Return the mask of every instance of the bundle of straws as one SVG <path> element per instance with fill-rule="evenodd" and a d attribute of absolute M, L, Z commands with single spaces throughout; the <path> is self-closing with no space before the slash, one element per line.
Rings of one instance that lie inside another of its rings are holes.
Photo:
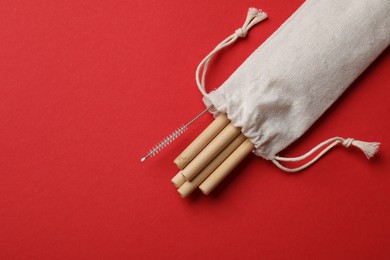
<path fill-rule="evenodd" d="M 241 133 L 240 129 L 232 125 L 226 115 L 221 113 L 215 119 L 174 161 L 175 165 L 181 170 L 173 177 L 172 182 L 178 190 L 181 197 L 185 198 L 190 194 L 198 187 L 203 193 L 207 195 L 216 188 L 219 183 L 254 149 L 253 144 Z"/>
<path fill-rule="evenodd" d="M 233 126 L 225 114 L 221 114 L 173 161 L 181 171 L 171 180 L 178 189 L 179 194 L 184 198 L 193 192 L 198 187 L 206 195 L 210 193 L 232 170 L 237 165 L 254 149 L 253 144 L 242 134 L 240 129 Z M 216 53 L 235 42 L 240 38 L 244 38 L 247 34 L 249 29 L 258 23 L 267 18 L 267 14 L 261 10 L 254 8 L 249 8 L 246 19 L 242 27 L 238 29 L 231 35 L 224 40 L 209 54 L 201 61 L 196 71 L 196 78 L 198 87 L 203 95 L 207 95 L 204 85 L 206 72 L 210 61 Z"/>

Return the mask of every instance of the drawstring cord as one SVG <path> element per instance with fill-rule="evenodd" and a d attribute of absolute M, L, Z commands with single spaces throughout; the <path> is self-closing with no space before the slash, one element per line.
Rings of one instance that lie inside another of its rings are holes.
<path fill-rule="evenodd" d="M 338 144 L 342 144 L 346 148 L 350 147 L 351 145 L 356 147 L 363 151 L 367 158 L 368 159 L 372 158 L 376 153 L 379 149 L 380 143 L 376 142 L 366 142 L 357 140 L 350 138 L 345 139 L 340 137 L 335 137 L 327 140 L 321 143 L 305 154 L 301 156 L 297 157 L 293 157 L 289 158 L 276 156 L 271 161 L 279 168 L 287 172 L 297 172 L 306 169 L 317 161 L 325 154 Z M 279 162 L 295 162 L 303 160 L 307 158 L 314 153 L 320 149 L 326 145 L 326 148 L 322 150 L 319 154 L 310 161 L 303 165 L 299 167 L 295 168 L 289 168 L 284 166 Z"/>
<path fill-rule="evenodd" d="M 235 31 L 235 33 L 226 38 L 226 39 L 216 46 L 214 50 L 212 51 L 201 61 L 196 70 L 196 82 L 199 89 L 201 93 L 205 96 L 207 95 L 205 88 L 205 78 L 209 63 L 215 54 L 224 48 L 234 43 L 239 38 L 244 38 L 247 34 L 250 28 L 251 28 L 258 23 L 268 17 L 266 13 L 261 10 L 254 8 L 249 8 L 246 20 L 243 26 Z M 203 71 L 202 69 L 203 66 Z"/>

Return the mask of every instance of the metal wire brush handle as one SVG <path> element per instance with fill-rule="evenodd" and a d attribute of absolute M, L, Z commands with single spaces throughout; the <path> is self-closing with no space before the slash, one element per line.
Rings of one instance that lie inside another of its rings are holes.
<path fill-rule="evenodd" d="M 208 107 L 186 124 L 182 126 L 173 132 L 150 150 L 147 155 L 142 158 L 141 157 L 141 162 L 144 162 L 147 158 L 152 157 L 159 153 L 160 151 L 171 143 L 188 129 L 189 126 L 210 109 L 210 107 Z"/>

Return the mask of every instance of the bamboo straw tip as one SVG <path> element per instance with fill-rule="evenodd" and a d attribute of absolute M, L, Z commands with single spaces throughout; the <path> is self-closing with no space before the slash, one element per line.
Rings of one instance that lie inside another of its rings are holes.
<path fill-rule="evenodd" d="M 184 194 L 178 189 L 177 191 L 181 198 L 185 199 L 186 198 L 186 194 Z"/>
<path fill-rule="evenodd" d="M 173 178 L 171 181 L 173 185 L 177 188 L 181 187 L 180 186 L 176 184 L 175 180 Z"/>
<path fill-rule="evenodd" d="M 176 188 L 180 188 L 185 182 L 186 181 L 182 175 L 180 170 L 180 172 L 174 176 L 171 180 L 171 181 Z"/>
<path fill-rule="evenodd" d="M 203 194 L 208 195 L 209 195 L 210 191 L 211 190 L 203 187 L 201 186 L 203 185 L 199 186 L 199 188 Z"/>
<path fill-rule="evenodd" d="M 180 156 L 174 160 L 174 164 L 180 169 L 182 170 L 185 166 L 185 162 L 186 162 L 188 158 Z"/>

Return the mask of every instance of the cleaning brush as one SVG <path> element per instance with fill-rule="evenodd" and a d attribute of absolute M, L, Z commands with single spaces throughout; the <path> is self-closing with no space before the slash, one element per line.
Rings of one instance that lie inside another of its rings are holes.
<path fill-rule="evenodd" d="M 142 158 L 141 157 L 141 162 L 144 162 L 147 158 L 152 157 L 159 153 L 162 149 L 166 147 L 181 135 L 187 130 L 189 126 L 204 114 L 211 108 L 209 107 L 208 107 L 200 113 L 191 120 L 186 124 L 180 127 L 173 132 L 168 136 L 164 138 L 161 142 L 156 145 Z"/>

